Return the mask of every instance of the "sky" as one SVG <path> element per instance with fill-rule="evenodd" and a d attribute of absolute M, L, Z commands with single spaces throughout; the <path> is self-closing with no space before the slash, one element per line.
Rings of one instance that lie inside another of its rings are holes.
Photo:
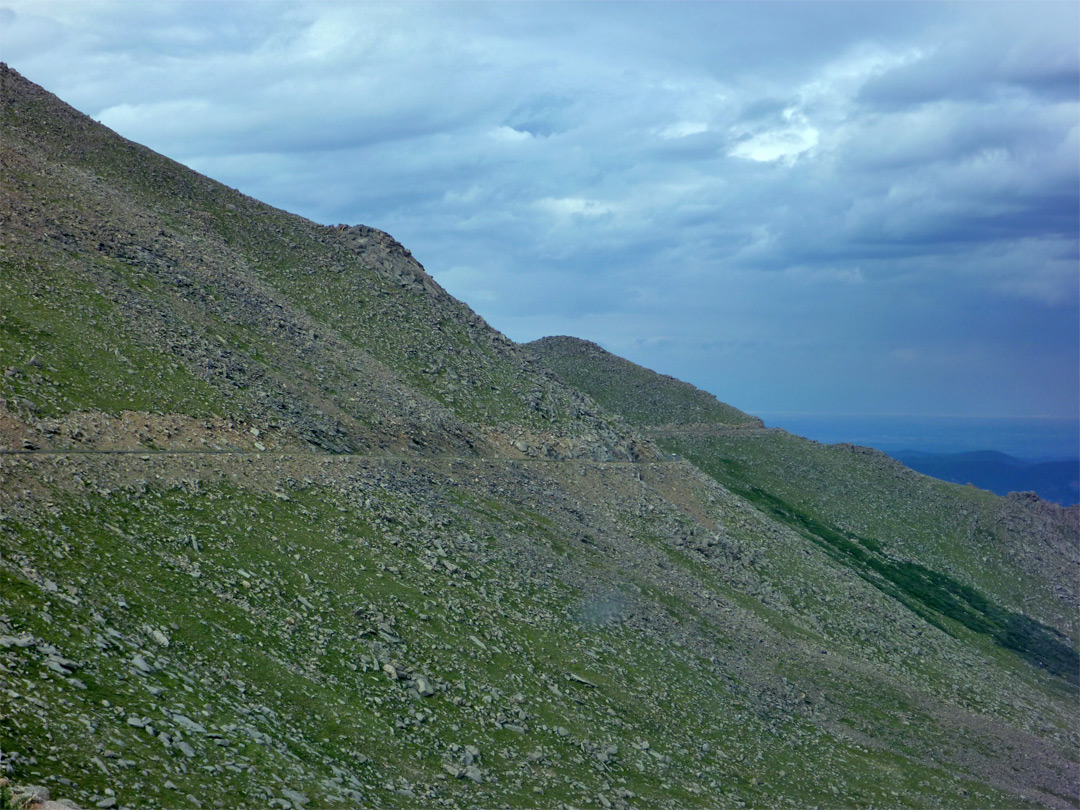
<path fill-rule="evenodd" d="M 361 223 L 383 229 L 406 245 L 438 282 L 515 341 L 562 333 L 585 338 L 645 366 L 689 381 L 743 410 L 759 413 L 1078 417 L 1080 382 L 1080 11 L 1079 3 L 697 2 L 152 2 L 0 0 L 0 59 L 121 134 L 269 203 L 326 224 Z"/>

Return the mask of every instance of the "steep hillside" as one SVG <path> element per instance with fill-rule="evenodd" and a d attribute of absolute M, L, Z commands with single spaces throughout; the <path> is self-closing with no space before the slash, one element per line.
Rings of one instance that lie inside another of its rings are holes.
<path fill-rule="evenodd" d="M 742 425 L 762 427 L 761 420 L 717 400 L 715 396 L 677 379 L 651 371 L 610 353 L 593 343 L 570 337 L 544 337 L 525 346 L 533 352 L 566 383 L 581 391 L 588 391 L 593 398 L 610 412 L 623 415 L 634 424 L 651 426 L 705 424 Z"/>
<path fill-rule="evenodd" d="M 328 450 L 445 450 L 628 458 L 633 454 L 575 393 L 539 374 L 526 354 L 439 287 L 403 247 L 383 232 L 364 227 L 324 227 L 260 203 L 119 137 L 5 67 L 0 71 L 4 136 L 2 197 L 4 319 L 0 328 L 6 374 L 0 382 L 0 396 L 37 415 L 60 416 L 79 410 L 118 414 L 124 409 L 222 416 L 270 426 L 265 446 L 316 447 Z"/>
<path fill-rule="evenodd" d="M 562 338 L 569 360 L 550 371 L 531 349 L 515 346 L 438 287 L 400 244 L 370 228 L 325 227 L 265 206 L 116 136 L 3 66 L 0 207 L 0 745 L 4 775 L 91 807 L 570 807 L 671 808 L 764 807 L 1065 808 L 1077 805 L 1074 560 L 1066 543 L 1077 513 L 946 486 L 920 489 L 920 478 L 847 448 L 823 448 L 776 432 L 691 387 Z"/>
<path fill-rule="evenodd" d="M 845 444 L 826 446 L 774 429 L 736 424 L 723 412 L 708 420 L 686 419 L 687 384 L 643 369 L 610 354 L 594 344 L 572 338 L 545 338 L 528 346 L 561 377 L 604 404 L 634 403 L 634 392 L 648 391 L 649 408 L 632 405 L 620 413 L 666 451 L 689 461 L 727 489 L 817 547 L 832 561 L 935 627 L 986 647 L 989 643 L 1059 677 L 1074 689 L 1080 677 L 1080 659 L 1077 655 L 1078 621 L 1077 572 L 1080 565 L 1080 507 L 1066 509 L 1024 494 L 1001 498 L 975 488 L 957 486 L 920 475 L 875 450 Z"/>

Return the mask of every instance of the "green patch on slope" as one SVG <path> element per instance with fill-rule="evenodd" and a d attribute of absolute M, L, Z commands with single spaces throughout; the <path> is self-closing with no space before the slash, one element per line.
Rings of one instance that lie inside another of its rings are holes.
<path fill-rule="evenodd" d="M 840 530 L 758 486 L 748 483 L 748 471 L 736 461 L 724 460 L 711 463 L 693 457 L 693 450 L 680 445 L 679 450 L 728 489 L 749 501 L 770 516 L 793 528 L 820 548 L 837 562 L 851 568 L 870 584 L 900 601 L 927 621 L 949 633 L 949 629 L 942 617 L 952 620 L 974 632 L 990 637 L 999 646 L 1017 653 L 1031 664 L 1052 674 L 1074 687 L 1080 686 L 1080 655 L 1069 645 L 1068 638 L 1053 628 L 998 605 L 977 589 L 921 564 L 893 558 L 883 552 L 878 541 Z"/>

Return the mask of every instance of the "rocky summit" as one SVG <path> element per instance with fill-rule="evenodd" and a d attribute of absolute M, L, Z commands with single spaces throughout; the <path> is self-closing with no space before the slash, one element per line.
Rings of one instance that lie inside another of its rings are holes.
<path fill-rule="evenodd" d="M 375 228 L 321 225 L 263 204 L 116 135 L 5 66 L 0 69 L 0 726 L 1 802 L 91 808 L 1074 808 L 1078 806 L 1078 530 L 1080 513 L 1022 494 L 1005 497 L 929 479 L 865 447 L 817 444 L 772 428 L 695 388 L 566 336 L 518 346 L 444 291 L 401 244 Z"/>

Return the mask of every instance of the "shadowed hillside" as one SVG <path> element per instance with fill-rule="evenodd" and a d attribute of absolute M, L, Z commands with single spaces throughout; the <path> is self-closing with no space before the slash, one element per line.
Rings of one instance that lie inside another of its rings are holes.
<path fill-rule="evenodd" d="M 0 743 L 4 773 L 18 787 L 35 784 L 85 807 L 586 807 L 1068 807 L 1076 805 L 1076 510 L 941 484 L 858 448 L 824 447 L 772 430 L 705 393 L 566 337 L 519 348 L 442 290 L 400 243 L 368 227 L 322 226 L 264 205 L 113 134 L 6 67 L 0 68 L 0 596 Z"/>

